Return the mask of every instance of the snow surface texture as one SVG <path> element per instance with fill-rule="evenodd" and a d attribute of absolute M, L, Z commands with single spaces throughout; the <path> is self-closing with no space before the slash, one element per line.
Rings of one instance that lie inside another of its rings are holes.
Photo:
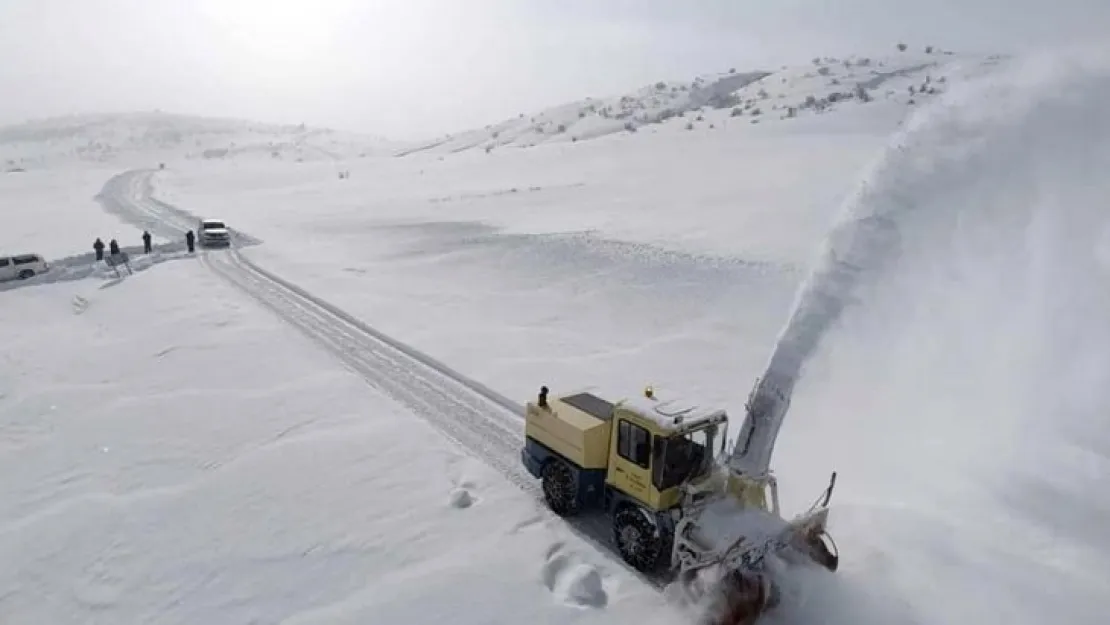
<path fill-rule="evenodd" d="M 785 602 L 771 624 L 1102 623 L 1107 610 L 1110 510 L 1100 488 L 1109 474 L 1107 294 L 1110 227 L 1103 209 L 1110 129 L 1099 112 L 1110 87 L 1110 72 L 1089 55 L 1026 61 L 1011 67 L 953 66 L 943 93 L 880 153 L 904 103 L 879 101 L 821 114 L 703 132 L 635 132 L 519 150 L 352 160 L 349 179 L 336 179 L 333 163 L 195 161 L 153 175 L 159 202 L 145 197 L 145 171 L 108 180 L 101 201 L 119 217 L 158 213 L 175 236 L 173 207 L 221 218 L 261 242 L 240 251 L 154 265 L 103 290 L 96 279 L 22 285 L 2 293 L 0 408 L 3 442 L 0 614 L 6 622 L 568 622 L 683 622 L 652 589 L 596 546 L 590 521 L 572 526 L 550 518 L 518 479 L 519 417 L 481 392 L 328 309 L 339 307 L 516 402 L 532 396 L 539 386 L 637 388 L 648 382 L 740 412 L 752 379 L 761 373 L 791 311 L 824 232 L 844 205 L 845 221 L 878 214 L 898 236 L 890 254 L 867 256 L 838 322 L 792 345 L 808 354 L 774 464 L 788 513 L 806 508 L 833 467 L 841 472 L 830 521 L 843 558 L 839 573 L 797 572 L 786 577 Z M 86 246 L 97 205 L 50 201 L 50 184 L 24 183 L 20 197 L 48 212 L 58 234 Z M 42 250 L 56 235 L 19 223 L 20 245 Z M 91 185 L 92 175 L 73 182 L 75 196 Z M 310 299 L 264 272 L 304 288 Z M 839 234 L 825 250 L 846 250 Z"/>
<path fill-rule="evenodd" d="M 289 332 L 288 327 L 196 262 L 182 262 L 135 274 L 108 291 L 87 283 L 66 282 L 8 293 L 4 310 L 3 439 L 0 550 L 8 564 L 1 575 L 3 622 L 159 622 L 163 623 L 324 622 L 424 622 L 450 620 L 463 612 L 480 622 L 606 622 L 613 616 L 578 609 L 605 607 L 630 619 L 661 622 L 662 601 L 593 551 L 567 539 L 567 531 L 483 464 L 474 462 L 396 404 L 346 372 L 331 354 Z M 549 552 L 557 548 L 561 557 L 552 565 Z"/>

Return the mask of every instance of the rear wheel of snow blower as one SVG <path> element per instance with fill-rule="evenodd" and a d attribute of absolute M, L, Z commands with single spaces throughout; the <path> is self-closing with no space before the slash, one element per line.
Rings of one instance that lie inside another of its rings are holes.
<path fill-rule="evenodd" d="M 640 510 L 629 504 L 619 508 L 614 515 L 613 522 L 614 539 L 618 550 L 623 559 L 637 570 L 646 573 L 654 571 L 660 562 L 662 547 L 662 541 L 655 525 L 648 520 Z"/>
<path fill-rule="evenodd" d="M 569 516 L 575 514 L 578 510 L 577 486 L 573 472 L 567 464 L 560 460 L 551 460 L 544 465 L 542 472 L 542 487 L 548 507 L 556 514 L 560 516 Z"/>

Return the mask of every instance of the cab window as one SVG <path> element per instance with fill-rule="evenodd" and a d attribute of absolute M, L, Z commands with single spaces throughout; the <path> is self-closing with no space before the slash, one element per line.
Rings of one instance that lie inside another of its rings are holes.
<path fill-rule="evenodd" d="M 653 484 L 661 491 L 709 474 L 712 466 L 712 457 L 717 428 L 713 427 L 677 436 L 657 439 L 654 448 Z"/>
<path fill-rule="evenodd" d="M 649 433 L 646 429 L 621 419 L 618 423 L 618 455 L 642 468 L 647 469 L 650 465 L 650 444 L 651 438 Z"/>

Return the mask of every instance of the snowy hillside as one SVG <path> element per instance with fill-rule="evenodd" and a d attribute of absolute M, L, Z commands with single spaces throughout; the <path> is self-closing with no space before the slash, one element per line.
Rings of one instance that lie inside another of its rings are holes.
<path fill-rule="evenodd" d="M 141 159 L 161 161 L 266 159 L 296 161 L 330 161 L 379 155 L 399 149 L 384 139 L 327 129 L 261 124 L 238 120 L 195 117 L 154 112 L 107 115 L 88 115 L 46 119 L 0 128 L 0 162 L 6 171 L 33 169 L 76 161 L 108 164 L 133 163 Z"/>
<path fill-rule="evenodd" d="M 330 135 L 258 127 L 256 149 L 217 159 L 195 153 L 252 134 L 241 122 L 162 145 L 149 121 L 39 125 L 20 136 L 24 146 L 69 146 L 25 172 L 0 176 L 2 253 L 40 252 L 56 264 L 48 273 L 0 289 L 0 615 L 3 623 L 258 623 L 667 624 L 692 622 L 684 606 L 621 563 L 600 518 L 565 521 L 551 514 L 520 460 L 521 404 L 546 383 L 555 393 L 590 385 L 627 397 L 648 385 L 730 411 L 734 436 L 751 383 L 760 375 L 815 260 L 844 262 L 859 280 L 806 359 L 773 460 L 787 515 L 806 508 L 837 469 L 830 525 L 842 557 L 838 572 L 804 571 L 783 578 L 784 603 L 763 625 L 982 625 L 1101 625 L 1110 606 L 1110 502 L 1102 492 L 1110 476 L 1110 295 L 1110 223 L 1104 208 L 1110 159 L 1110 124 L 1102 113 L 1110 88 L 1110 52 L 1005 59 L 903 53 L 890 59 L 825 59 L 761 76 L 729 72 L 603 101 L 581 117 L 583 102 L 547 110 L 535 118 L 566 132 L 536 133 L 530 117 L 462 135 L 396 159 L 392 148 L 357 159 L 355 143 L 338 151 L 344 178 L 331 158 L 275 158 L 261 147 L 280 135 L 317 143 Z M 182 233 L 199 215 L 224 218 L 237 234 L 235 249 L 183 253 Z M 94 236 L 117 236 L 132 255 L 133 275 L 94 263 L 89 246 Z M 65 150 L 110 136 L 133 138 L 125 159 L 93 160 Z M 159 245 L 151 256 L 134 247 L 146 227 Z M 641 121 L 669 108 L 686 112 L 657 124 Z"/>
<path fill-rule="evenodd" d="M 654 132 L 724 130 L 742 125 L 767 123 L 841 111 L 847 107 L 874 102 L 896 106 L 899 116 L 944 92 L 948 79 L 995 60 L 932 51 L 928 54 L 908 52 L 881 58 L 851 56 L 814 58 L 811 64 L 768 71 L 729 71 L 696 76 L 692 80 L 660 81 L 628 94 L 602 98 L 586 98 L 477 129 L 424 141 L 402 141 L 328 129 L 180 115 L 159 112 L 91 115 L 46 119 L 0 128 L 0 164 L 6 172 L 74 162 L 138 164 L 142 159 L 170 162 L 180 160 L 332 162 L 386 155 L 439 154 L 577 141 L 642 130 Z"/>
<path fill-rule="evenodd" d="M 985 60 L 931 49 L 928 54 L 908 51 L 882 58 L 852 56 L 814 58 L 809 66 L 785 66 L 773 71 L 738 71 L 734 67 L 725 72 L 699 75 L 692 80 L 659 81 L 631 93 L 605 98 L 588 98 L 511 119 L 479 129 L 441 137 L 401 152 L 405 154 L 418 152 L 451 153 L 477 148 L 487 151 L 503 147 L 528 147 L 547 143 L 574 142 L 622 132 L 725 129 L 741 124 L 767 123 L 813 115 L 833 113 L 844 108 L 872 102 L 895 104 L 905 113 L 906 107 L 923 104 L 943 93 L 950 78 Z"/>

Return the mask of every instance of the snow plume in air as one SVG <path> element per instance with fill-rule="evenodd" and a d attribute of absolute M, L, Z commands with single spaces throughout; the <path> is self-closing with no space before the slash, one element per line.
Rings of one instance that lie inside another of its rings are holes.
<path fill-rule="evenodd" d="M 1089 53 L 1064 61 L 1058 56 L 1026 60 L 1019 66 L 953 89 L 948 97 L 912 116 L 846 202 L 841 215 L 826 240 L 810 274 L 800 288 L 787 323 L 783 327 L 755 396 L 763 396 L 764 408 L 754 435 L 745 426 L 739 437 L 750 442 L 734 460 L 736 466 L 757 473 L 767 468 L 788 401 L 804 366 L 816 352 L 824 336 L 837 324 L 845 307 L 859 300 L 880 275 L 896 270 L 902 256 L 914 253 L 913 246 L 921 244 L 919 228 L 947 227 L 967 221 L 968 215 L 1000 210 L 1011 216 L 1028 200 L 1025 189 L 1043 186 L 1021 174 L 1010 158 L 1023 160 L 1021 168 L 1039 170 L 1038 160 L 1073 131 L 1083 135 L 1074 147 L 1084 151 L 1093 139 L 1080 127 L 1057 130 L 1051 125 L 1085 112 L 1057 110 L 1076 105 L 1074 89 L 1097 89 L 1098 64 Z M 1076 153 L 1053 157 L 1053 168 L 1074 161 L 1070 175 L 1081 181 L 1091 162 Z M 940 219 L 949 226 L 922 225 Z M 1039 115 L 1060 116 L 1060 120 L 1035 118 Z M 776 401 L 771 395 L 774 389 L 785 399 Z M 1025 145 L 1033 137 L 1040 147 Z M 1025 118 L 1045 128 L 1031 127 Z M 1014 195 L 1018 205 L 1003 197 Z M 990 175 L 990 184 L 978 182 Z"/>
<path fill-rule="evenodd" d="M 790 416 L 799 423 L 779 465 L 793 472 L 834 465 L 843 477 L 831 523 L 845 561 L 836 581 L 852 594 L 894 597 L 908 616 L 883 622 L 972 624 L 986 619 L 1016 625 L 1062 621 L 1095 625 L 1105 621 L 1105 598 L 1110 592 L 1110 494 L 1110 306 L 1110 118 L 1104 112 L 1110 97 L 1110 54 L 1085 49 L 1030 58 L 952 90 L 945 100 L 913 118 L 855 195 L 822 256 L 824 261 L 802 293 L 772 364 L 792 375 L 809 358 Z"/>

